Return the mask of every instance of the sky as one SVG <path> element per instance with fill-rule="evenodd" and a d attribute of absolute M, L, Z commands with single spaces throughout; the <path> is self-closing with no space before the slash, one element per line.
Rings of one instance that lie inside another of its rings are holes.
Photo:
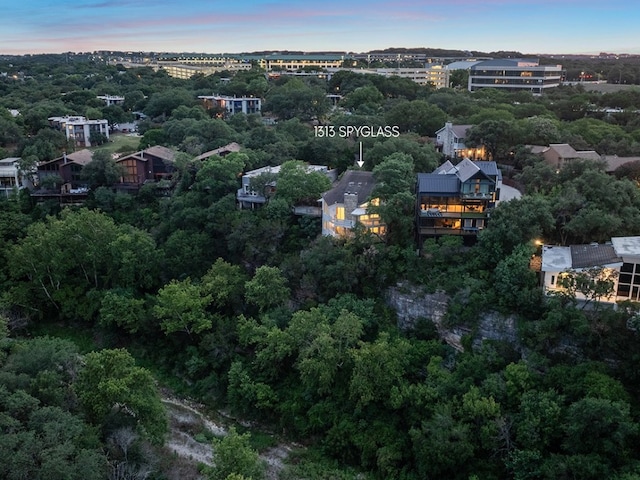
<path fill-rule="evenodd" d="M 181 0 L 0 0 L 0 54 L 83 52 L 102 50 L 132 51 L 224 53 L 289 50 L 362 52 L 393 47 L 424 47 L 481 51 L 486 52 L 506 50 L 531 54 L 640 53 L 640 2 L 636 0 L 419 0 L 270 0 Z"/>

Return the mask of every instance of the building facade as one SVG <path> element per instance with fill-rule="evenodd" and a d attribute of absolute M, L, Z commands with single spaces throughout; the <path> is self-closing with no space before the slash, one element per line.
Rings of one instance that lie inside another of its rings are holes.
<path fill-rule="evenodd" d="M 435 143 L 436 149 L 443 153 L 446 157 L 453 159 L 460 158 L 468 158 L 474 160 L 482 160 L 486 158 L 486 152 L 484 146 L 474 147 L 467 147 L 464 142 L 468 131 L 473 125 L 455 125 L 450 122 L 446 122 L 444 127 L 436 131 L 436 141 Z"/>
<path fill-rule="evenodd" d="M 238 113 L 251 114 L 261 113 L 262 104 L 261 99 L 256 97 L 235 97 L 220 95 L 213 95 L 209 96 L 199 96 L 198 98 L 202 100 L 206 109 L 219 109 L 225 115 L 233 115 Z"/>
<path fill-rule="evenodd" d="M 107 119 L 93 120 L 89 120 L 82 116 L 63 116 L 61 117 L 49 117 L 48 120 L 51 126 L 65 133 L 66 138 L 71 141 L 77 146 L 88 147 L 92 146 L 92 141 L 91 137 L 97 134 L 104 136 L 107 140 L 109 137 L 109 127 Z"/>
<path fill-rule="evenodd" d="M 444 235 L 476 236 L 486 225 L 490 212 L 499 200 L 502 183 L 502 175 L 495 162 L 480 161 L 476 162 L 464 158 L 457 166 L 448 161 L 431 173 L 419 173 L 417 181 L 417 207 L 416 218 L 418 239 L 420 248 L 424 239 Z"/>
<path fill-rule="evenodd" d="M 381 222 L 379 215 L 369 211 L 369 207 L 379 204 L 379 200 L 370 198 L 375 186 L 375 182 L 372 172 L 349 170 L 344 173 L 336 186 L 324 194 L 321 199 L 322 209 L 322 234 L 326 236 L 344 237 L 349 235 L 358 224 L 373 234 L 384 235 L 385 227 Z"/>
<path fill-rule="evenodd" d="M 631 237 L 613 237 L 610 242 L 603 244 L 594 243 L 586 245 L 559 246 L 555 245 L 543 245 L 542 250 L 541 282 L 544 294 L 556 294 L 565 292 L 567 288 L 563 285 L 562 276 L 589 271 L 598 276 L 593 280 L 606 280 L 611 282 L 612 288 L 611 293 L 602 297 L 598 300 L 613 304 L 617 302 L 626 301 L 640 302 L 640 236 Z M 584 294 L 578 291 L 575 298 L 584 301 L 589 300 Z"/>
<path fill-rule="evenodd" d="M 495 59 L 476 63 L 469 68 L 468 90 L 473 92 L 485 88 L 496 88 L 509 91 L 528 91 L 536 95 L 540 95 L 546 90 L 560 86 L 563 76 L 562 65 L 550 65 L 540 66 L 538 60 L 532 59 Z"/>

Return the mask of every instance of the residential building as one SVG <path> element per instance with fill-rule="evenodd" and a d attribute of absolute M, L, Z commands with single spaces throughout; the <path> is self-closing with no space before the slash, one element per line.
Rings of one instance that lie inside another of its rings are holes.
<path fill-rule="evenodd" d="M 62 157 L 38 164 L 37 169 L 37 188 L 31 192 L 31 197 L 38 201 L 49 200 L 56 200 L 63 204 L 74 205 L 82 205 L 86 199 L 89 191 L 86 183 L 81 176 L 81 172 L 84 166 L 91 162 L 93 153 L 89 150 L 85 149 L 68 154 L 64 153 Z"/>
<path fill-rule="evenodd" d="M 469 158 L 475 160 L 481 160 L 486 158 L 486 152 L 484 146 L 474 147 L 467 147 L 464 142 L 468 131 L 473 125 L 455 125 L 450 122 L 446 122 L 444 127 L 436 131 L 436 138 L 435 147 L 447 157 L 452 159 L 459 158 Z"/>
<path fill-rule="evenodd" d="M 49 117 L 48 119 L 51 126 L 65 133 L 67 139 L 72 141 L 77 146 L 88 147 L 92 146 L 91 136 L 98 134 L 102 135 L 108 139 L 109 137 L 109 127 L 107 119 L 93 120 L 89 120 L 82 116 L 64 116 L 60 117 Z"/>
<path fill-rule="evenodd" d="M 605 171 L 608 173 L 614 173 L 616 169 L 622 166 L 627 164 L 632 163 L 640 164 L 640 156 L 626 157 L 620 157 L 616 155 L 604 155 L 601 157 L 605 164 Z"/>
<path fill-rule="evenodd" d="M 203 102 L 206 109 L 219 109 L 225 115 L 233 115 L 237 113 L 251 114 L 260 113 L 262 104 L 260 98 L 252 97 L 235 97 L 220 95 L 213 95 L 209 96 L 198 96 Z"/>
<path fill-rule="evenodd" d="M 241 209 L 254 209 L 265 204 L 270 196 L 276 192 L 277 177 L 281 169 L 280 165 L 277 166 L 267 166 L 247 172 L 242 176 L 241 183 L 241 187 L 237 192 L 237 198 L 238 204 Z M 323 165 L 306 165 L 307 173 L 316 172 L 323 173 L 333 182 L 336 177 L 336 170 Z M 309 209 L 302 209 L 319 216 L 320 212 L 318 207 L 314 207 Z M 256 183 L 260 183 L 260 188 L 256 190 Z"/>
<path fill-rule="evenodd" d="M 417 180 L 417 233 L 420 247 L 425 238 L 449 235 L 476 236 L 486 225 L 491 210 L 499 200 L 502 183 L 502 175 L 494 161 L 473 161 L 465 159 L 454 166 L 449 160 L 431 173 L 419 173 Z"/>
<path fill-rule="evenodd" d="M 600 161 L 601 157 L 598 153 L 592 150 L 584 151 L 576 151 L 570 144 L 550 144 L 549 146 L 543 149 L 540 154 L 548 164 L 557 169 L 561 168 L 568 162 L 575 160 L 585 160 Z M 540 151 L 533 148 L 532 147 L 532 152 Z"/>
<path fill-rule="evenodd" d="M 117 188 L 122 191 L 137 191 L 144 183 L 170 179 L 174 170 L 175 151 L 162 146 L 154 146 L 146 149 L 117 159 L 116 163 L 124 169 L 124 174 Z"/>
<path fill-rule="evenodd" d="M 564 288 L 560 279 L 571 272 L 583 272 L 590 269 L 595 269 L 600 274 L 600 278 L 605 278 L 613 281 L 613 289 L 611 294 L 602 298 L 601 302 L 614 303 L 624 301 L 640 302 L 640 236 L 613 237 L 610 242 L 603 244 L 593 243 L 586 245 L 559 246 L 555 245 L 543 245 L 542 250 L 541 282 L 544 293 L 549 294 L 562 292 Z M 579 292 L 575 295 L 578 300 L 586 300 L 583 294 Z"/>
<path fill-rule="evenodd" d="M 109 95 L 100 95 L 102 96 L 97 96 L 97 98 L 103 100 L 106 104 L 106 106 L 118 105 L 122 105 L 124 103 L 125 97 L 121 96 Z"/>
<path fill-rule="evenodd" d="M 18 164 L 20 158 L 14 157 L 0 159 L 0 195 L 8 197 L 14 192 L 22 186 L 22 176 L 19 171 Z"/>
<path fill-rule="evenodd" d="M 540 95 L 546 90 L 559 86 L 563 77 L 562 65 L 539 65 L 538 59 L 494 59 L 479 62 L 470 66 L 469 71 L 468 90 L 473 92 L 483 88 L 496 88 L 511 91 L 528 91 L 536 95 Z"/>
<path fill-rule="evenodd" d="M 231 142 L 231 143 L 213 150 L 205 152 L 195 158 L 195 160 L 203 161 L 213 156 L 223 157 L 231 153 L 239 152 L 241 148 L 239 144 L 235 142 Z"/>
<path fill-rule="evenodd" d="M 360 225 L 372 233 L 382 235 L 385 231 L 385 227 L 381 222 L 379 215 L 369 212 L 369 206 L 378 204 L 379 200 L 370 198 L 375 186 L 375 181 L 372 172 L 353 170 L 348 170 L 343 175 L 338 183 L 330 190 L 322 195 L 322 235 L 340 237 L 348 236 L 354 227 Z"/>

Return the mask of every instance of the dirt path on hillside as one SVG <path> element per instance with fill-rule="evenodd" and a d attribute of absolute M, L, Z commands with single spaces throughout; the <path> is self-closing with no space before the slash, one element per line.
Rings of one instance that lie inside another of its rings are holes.
<path fill-rule="evenodd" d="M 227 429 L 224 420 L 214 420 L 205 413 L 206 409 L 204 406 L 188 400 L 179 398 L 165 391 L 161 393 L 162 402 L 166 409 L 169 422 L 169 435 L 164 445 L 170 452 L 196 465 L 200 463 L 212 466 L 213 454 L 211 442 L 205 440 L 212 434 L 217 437 L 226 435 Z M 269 480 L 278 480 L 280 472 L 285 468 L 285 463 L 292 449 L 292 445 L 280 444 L 266 450 L 259 455 L 266 465 L 266 473 L 265 478 Z M 228 423 L 233 423 L 230 419 Z"/>

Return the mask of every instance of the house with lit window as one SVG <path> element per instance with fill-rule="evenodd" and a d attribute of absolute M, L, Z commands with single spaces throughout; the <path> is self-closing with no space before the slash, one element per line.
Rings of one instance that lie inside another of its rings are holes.
<path fill-rule="evenodd" d="M 588 270 L 597 271 L 598 278 L 610 280 L 613 284 L 612 294 L 604 297 L 599 300 L 608 303 L 614 303 L 622 301 L 640 302 L 640 236 L 614 237 L 610 241 L 603 244 L 594 243 L 583 245 L 560 246 L 556 245 L 542 245 L 541 284 L 545 294 L 561 293 L 564 288 L 561 281 L 562 276 L 574 272 L 578 273 Z M 580 300 L 586 300 L 582 294 L 577 293 L 576 298 Z"/>
<path fill-rule="evenodd" d="M 491 211 L 499 200 L 502 183 L 502 175 L 494 161 L 473 161 L 466 158 L 456 165 L 448 161 L 430 173 L 419 173 L 417 180 L 417 210 L 416 215 L 417 231 L 420 247 L 426 238 L 448 235 L 475 236 L 485 227 Z"/>
<path fill-rule="evenodd" d="M 474 160 L 482 160 L 486 158 L 486 154 L 484 146 L 474 147 L 467 147 L 464 142 L 468 131 L 473 125 L 455 125 L 450 122 L 446 122 L 444 127 L 436 131 L 436 141 L 435 143 L 436 149 L 443 153 L 446 157 L 454 159 L 457 158 L 468 158 Z"/>
<path fill-rule="evenodd" d="M 373 172 L 348 170 L 343 175 L 337 184 L 330 190 L 322 195 L 321 201 L 322 209 L 322 234 L 327 236 L 342 237 L 349 235 L 352 229 L 358 225 L 362 226 L 372 233 L 381 235 L 385 233 L 385 228 L 380 219 L 379 215 L 369 211 L 369 206 L 377 205 L 380 200 L 371 198 L 375 183 Z"/>
<path fill-rule="evenodd" d="M 108 140 L 109 136 L 109 127 L 107 119 L 90 120 L 82 116 L 63 116 L 61 117 L 49 117 L 48 119 L 50 126 L 64 133 L 67 139 L 73 142 L 76 146 L 87 147 L 92 146 L 92 136 L 94 137 L 93 144 L 97 135 Z"/>
<path fill-rule="evenodd" d="M 117 159 L 116 162 L 123 170 L 123 174 L 117 188 L 122 191 L 136 191 L 144 184 L 148 182 L 154 182 L 170 179 L 175 169 L 174 162 L 176 153 L 174 150 L 161 146 L 153 146 L 146 149 Z"/>

